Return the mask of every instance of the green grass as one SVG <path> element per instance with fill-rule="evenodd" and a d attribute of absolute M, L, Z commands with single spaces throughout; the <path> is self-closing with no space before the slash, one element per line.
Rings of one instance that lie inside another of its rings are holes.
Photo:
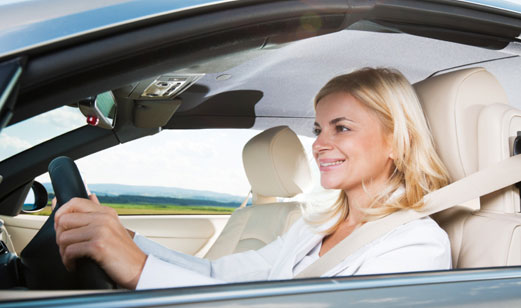
<path fill-rule="evenodd" d="M 178 215 L 201 214 L 231 214 L 236 208 L 207 206 L 200 206 L 194 205 L 190 206 L 172 205 L 159 205 L 137 204 L 116 204 L 104 203 L 102 204 L 114 208 L 118 213 L 120 215 Z M 48 216 L 51 212 L 51 207 L 48 206 L 41 211 L 33 214 L 36 215 L 41 215 Z"/>

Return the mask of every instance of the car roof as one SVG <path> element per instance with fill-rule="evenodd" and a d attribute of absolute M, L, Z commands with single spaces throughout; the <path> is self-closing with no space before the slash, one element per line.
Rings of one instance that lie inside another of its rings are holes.
<path fill-rule="evenodd" d="M 123 26 L 132 24 L 136 26 L 140 20 L 146 20 L 148 24 L 154 19 L 181 11 L 192 10 L 222 3 L 233 2 L 238 0 L 198 0 L 162 1 L 102 0 L 80 1 L 54 0 L 10 0 L 0 2 L 0 42 L 0 58 L 63 41 L 81 37 L 93 33 L 109 32 Z"/>
<path fill-rule="evenodd" d="M 170 73 L 205 73 L 198 87 L 185 92 L 179 113 L 200 105 L 201 91 L 205 92 L 203 98 L 228 91 L 229 95 L 213 96 L 213 102 L 241 98 L 247 95 L 260 128 L 266 127 L 260 122 L 277 115 L 277 109 L 284 112 L 284 117 L 304 118 L 313 116 L 312 107 L 302 108 L 301 102 L 312 98 L 318 87 L 334 75 L 363 66 L 392 66 L 402 70 L 412 83 L 437 72 L 459 66 L 507 57 L 509 54 L 452 43 L 422 39 L 418 35 L 452 40 L 456 36 L 445 29 L 420 29 L 404 22 L 410 17 L 393 15 L 394 5 L 386 1 L 351 3 L 338 0 L 291 3 L 284 7 L 276 1 L 272 3 L 301 18 L 301 23 L 314 18 L 314 10 L 324 14 L 317 28 L 308 33 L 297 28 L 293 37 L 274 37 L 275 29 L 270 33 L 238 38 L 232 36 L 228 42 L 216 36 L 207 48 L 212 52 L 201 56 L 211 59 L 205 63 L 197 63 L 186 69 L 181 64 L 171 65 Z M 41 92 L 51 93 L 51 88 L 42 86 L 40 91 L 25 91 L 36 87 L 35 83 L 46 84 L 57 75 L 75 74 L 85 69 L 71 65 L 72 60 L 90 67 L 99 59 L 107 59 L 121 51 L 112 50 L 119 43 L 109 39 L 129 33 L 127 40 L 151 35 L 154 25 L 159 31 L 161 24 L 184 16 L 180 12 L 200 10 L 217 11 L 223 7 L 240 7 L 258 3 L 262 5 L 266 1 L 110 1 L 107 6 L 95 0 L 89 5 L 77 7 L 71 2 L 54 0 L 41 2 L 33 0 L 4 4 L 1 15 L 19 16 L 26 6 L 33 7 L 29 12 L 39 9 L 37 4 L 44 3 L 49 7 L 62 7 L 58 13 L 44 11 L 43 17 L 21 23 L 14 22 L 10 28 L 4 21 L 0 37 L 1 45 L 0 57 L 22 55 L 29 58 L 30 62 L 21 84 L 20 97 L 11 124 L 58 106 L 39 101 Z M 448 3 L 450 9 L 433 7 L 431 1 L 417 1 L 411 13 L 431 14 L 427 23 L 440 27 L 469 30 L 485 33 L 481 37 L 472 38 L 473 32 L 462 43 L 498 50 L 506 46 L 513 36 L 519 35 L 519 20 L 513 19 L 516 24 L 494 20 L 488 21 L 488 16 L 476 16 L 487 22 L 447 23 L 449 16 L 461 17 L 463 12 L 455 9 L 475 8 L 500 11 L 502 15 L 509 17 L 521 15 L 521 6 L 507 1 L 460 1 Z M 357 4 L 362 9 L 375 12 L 375 16 L 368 16 L 377 23 L 349 21 L 350 15 L 357 15 Z M 120 78 L 120 84 L 103 83 L 109 88 L 77 91 L 78 95 L 86 96 L 125 85 L 125 78 Z M 99 56 L 88 58 L 92 51 L 85 52 L 85 60 L 81 59 L 73 49 L 78 46 L 93 49 L 95 44 Z M 141 73 L 142 79 L 158 77 L 158 72 L 168 72 L 165 64 L 165 69 L 155 67 L 155 72 Z M 231 23 L 225 27 L 238 32 L 249 20 Z M 159 37 L 149 43 L 150 49 L 168 43 Z M 215 103 L 223 114 L 229 113 L 226 103 Z M 285 81 L 276 78 L 287 78 L 295 87 L 277 87 Z M 422 53 L 415 53 L 410 44 L 421 44 Z M 188 30 L 203 26 L 197 21 L 187 26 Z M 219 44 L 227 45 L 222 52 L 225 56 L 219 58 Z M 229 79 L 224 82 L 214 74 L 226 74 Z M 145 61 L 136 60 L 128 64 L 137 67 Z M 249 84 L 248 92 L 240 92 L 242 84 Z M 390 16 L 381 16 L 377 13 L 386 10 L 390 12 Z M 166 128 L 184 128 L 171 122 Z M 133 83 L 140 77 L 130 76 L 126 79 Z M 60 55 L 50 56 L 56 50 L 64 50 Z M 439 9 L 448 16 L 441 16 L 433 9 Z M 505 38 L 495 39 L 491 34 L 500 34 Z M 392 34 L 388 32 L 405 32 L 413 35 Z M 341 31 L 350 22 L 349 30 L 362 31 Z M 63 62 L 62 68 L 68 72 L 59 71 L 59 62 Z M 373 44 L 376 39 L 381 43 L 381 48 Z M 241 43 L 239 52 L 231 52 Z M 288 27 L 288 23 L 281 23 L 279 27 Z M 252 110 L 246 110 L 247 115 L 252 115 Z M 137 47 L 129 45 L 127 51 Z M 71 49 L 70 56 L 63 53 Z M 185 44 L 189 49 L 194 44 Z"/>
<path fill-rule="evenodd" d="M 326 82 L 333 77 L 363 67 L 392 67 L 402 71 L 412 84 L 435 74 L 463 66 L 483 66 L 495 73 L 505 87 L 512 102 L 521 103 L 516 84 L 521 84 L 521 77 L 517 74 L 500 74 L 507 67 L 521 65 L 521 58 L 503 51 L 490 50 L 461 44 L 434 40 L 402 33 L 386 33 L 384 28 L 380 32 L 357 30 L 350 30 L 360 26 L 356 24 L 348 29 L 295 42 L 273 50 L 223 72 L 207 74 L 199 80 L 197 84 L 206 88 L 206 99 L 212 98 L 213 105 L 225 106 L 225 100 L 243 100 L 243 104 L 255 104 L 255 113 L 256 119 L 254 128 L 263 129 L 282 124 L 275 119 L 281 119 L 300 134 L 311 135 L 312 122 L 314 118 L 313 97 Z M 188 110 L 201 103 L 200 91 L 194 92 L 189 89 L 181 95 L 183 104 L 179 111 Z M 228 79 L 223 81 L 219 77 L 224 75 Z M 261 97 L 256 101 L 255 92 Z M 223 95 L 226 89 L 230 95 Z M 175 126 L 173 121 L 170 126 Z"/>
<path fill-rule="evenodd" d="M 77 2 L 79 1 L 55 0 L 2 0 L 0 4 L 0 54 L 0 58 L 4 58 L 30 50 L 95 33 L 109 33 L 130 24 L 134 27 L 140 25 L 139 21 L 145 21 L 149 24 L 166 16 L 184 11 L 192 11 L 196 13 L 198 9 L 214 8 L 220 5 L 237 3 L 241 0 L 181 0 L 173 1 L 151 0 L 96 0 Z M 521 4 L 511 0 L 454 0 L 455 4 L 459 3 L 468 5 L 517 14 L 521 13 Z"/>

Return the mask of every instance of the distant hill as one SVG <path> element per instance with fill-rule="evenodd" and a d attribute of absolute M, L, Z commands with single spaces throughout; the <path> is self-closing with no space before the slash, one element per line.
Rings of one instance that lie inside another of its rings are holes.
<path fill-rule="evenodd" d="M 150 186 L 141 186 L 114 184 L 89 184 L 89 188 L 92 192 L 101 197 L 106 196 L 104 199 L 115 200 L 119 198 L 109 198 L 112 197 L 122 197 L 135 196 L 156 198 L 179 199 L 190 199 L 202 201 L 207 200 L 206 204 L 217 202 L 228 204 L 240 204 L 244 200 L 244 196 L 238 196 L 222 193 L 208 191 L 187 189 L 172 187 Z M 48 192 L 53 193 L 53 191 L 51 183 L 43 183 Z M 150 199 L 148 198 L 140 198 L 143 199 Z"/>
<path fill-rule="evenodd" d="M 113 204 L 125 204 L 137 206 L 144 205 L 154 205 L 159 207 L 172 205 L 183 206 L 201 206 L 224 207 L 230 207 L 234 208 L 239 206 L 241 204 L 238 202 L 222 202 L 210 200 L 193 199 L 185 198 L 156 197 L 142 196 L 130 195 L 108 196 L 100 195 L 98 197 L 100 202 L 104 204 L 112 203 Z"/>

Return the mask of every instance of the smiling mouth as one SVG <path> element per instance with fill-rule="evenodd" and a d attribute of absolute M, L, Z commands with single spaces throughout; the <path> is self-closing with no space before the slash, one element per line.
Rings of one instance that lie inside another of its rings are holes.
<path fill-rule="evenodd" d="M 345 160 L 339 160 L 334 162 L 320 163 L 321 168 L 322 167 L 326 167 L 338 165 L 342 164 Z"/>

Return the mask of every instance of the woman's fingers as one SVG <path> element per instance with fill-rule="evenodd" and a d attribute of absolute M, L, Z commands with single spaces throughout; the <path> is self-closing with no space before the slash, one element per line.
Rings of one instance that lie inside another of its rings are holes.
<path fill-rule="evenodd" d="M 89 224 L 95 222 L 96 218 L 98 215 L 94 213 L 90 214 L 91 213 L 66 213 L 59 216 L 59 221 L 56 225 L 56 230 L 57 232 L 75 228 L 79 228 Z"/>
<path fill-rule="evenodd" d="M 96 195 L 94 194 L 89 194 L 89 200 L 93 202 L 98 205 L 101 205 Z M 57 199 L 58 198 L 54 197 L 51 202 L 51 206 L 53 210 L 54 209 L 57 203 Z M 80 201 L 77 200 L 75 201 L 72 200 L 76 199 L 82 200 L 84 198 L 74 198 L 65 204 L 71 203 L 71 201 L 75 204 Z"/>
<path fill-rule="evenodd" d="M 96 260 L 96 244 L 87 240 L 86 242 L 80 242 L 71 244 L 64 248 L 61 254 L 63 262 L 66 268 L 70 271 L 74 271 L 76 268 L 76 264 L 75 262 L 78 258 L 87 257 L 99 262 L 99 260 Z"/>
<path fill-rule="evenodd" d="M 74 198 L 62 206 L 56 213 L 55 219 L 56 239 L 62 259 L 67 269 L 71 270 L 75 268 L 75 259 L 83 257 L 88 257 L 96 261 L 107 273 L 113 280 L 121 286 L 134 289 L 146 260 L 146 256 L 134 243 L 128 231 L 122 225 L 114 209 L 100 205 L 95 195 L 91 195 L 88 199 Z"/>
<path fill-rule="evenodd" d="M 60 207 L 56 212 L 55 217 L 55 222 L 59 221 L 60 217 L 65 214 L 69 213 L 82 212 L 93 212 L 93 208 L 92 201 L 86 199 L 78 198 L 73 198 L 67 202 Z"/>
<path fill-rule="evenodd" d="M 89 199 L 94 202 L 98 204 L 100 204 L 100 203 L 96 195 L 97 194 L 91 193 L 93 194 L 89 194 Z"/>
<path fill-rule="evenodd" d="M 57 234 L 56 240 L 58 245 L 61 247 L 66 247 L 74 243 L 88 241 L 96 236 L 97 228 L 93 228 L 87 225 L 78 228 L 61 230 Z"/>
<path fill-rule="evenodd" d="M 83 224 L 82 226 L 71 228 L 58 228 L 56 236 L 56 242 L 59 247 L 62 260 L 68 270 L 75 270 L 74 260 L 81 257 L 88 257 L 96 261 L 101 261 L 96 258 L 107 253 L 103 249 L 103 243 L 108 243 L 106 234 L 110 234 L 110 228 L 100 223 L 93 223 Z M 76 213 L 74 218 L 89 216 L 101 216 L 91 213 Z M 62 217 L 62 221 L 69 224 L 69 217 L 74 215 L 67 215 Z M 87 220 L 92 221 L 96 221 L 96 218 Z M 72 225 L 76 225 L 76 221 L 74 221 Z"/>
<path fill-rule="evenodd" d="M 66 214 L 62 216 L 56 232 L 56 240 L 62 260 L 66 268 L 70 271 L 75 271 L 75 259 L 81 257 L 85 257 L 89 256 L 89 241 L 93 238 L 96 228 L 84 222 L 81 222 L 81 217 L 92 214 L 84 213 L 76 213 L 72 214 Z"/>
<path fill-rule="evenodd" d="M 59 247 L 60 253 L 63 257 L 68 246 L 74 243 L 80 243 L 88 240 L 93 237 L 93 230 L 98 230 L 100 225 L 107 224 L 106 219 L 111 216 L 106 214 L 106 213 L 110 212 L 96 202 L 97 198 L 93 201 L 81 198 L 73 198 L 62 206 L 55 214 L 55 220 L 56 242 Z"/>
<path fill-rule="evenodd" d="M 51 208 L 53 211 L 57 203 L 57 199 L 58 198 L 54 197 L 51 202 Z"/>
<path fill-rule="evenodd" d="M 60 224 L 60 219 L 61 221 L 62 216 L 69 214 L 76 213 L 86 213 L 105 212 L 112 215 L 113 209 L 105 207 L 96 202 L 98 200 L 94 195 L 95 201 L 87 199 L 79 198 L 73 198 L 63 205 L 58 209 L 55 215 L 55 226 Z"/>
<path fill-rule="evenodd" d="M 71 213 L 65 213 L 60 216 L 58 221 L 55 221 L 56 239 L 57 244 L 61 247 L 66 246 L 73 242 L 88 240 L 96 236 L 99 238 L 103 235 L 110 234 L 116 232 L 120 225 L 119 219 L 113 215 L 111 209 L 102 209 L 98 212 L 80 213 L 73 212 Z"/>
<path fill-rule="evenodd" d="M 95 237 L 99 238 L 103 237 L 107 237 L 119 231 L 120 225 L 119 220 L 105 213 L 74 213 L 72 214 L 66 214 L 62 216 L 56 232 L 57 243 L 60 245 L 67 245 L 75 241 L 87 240 Z"/>

